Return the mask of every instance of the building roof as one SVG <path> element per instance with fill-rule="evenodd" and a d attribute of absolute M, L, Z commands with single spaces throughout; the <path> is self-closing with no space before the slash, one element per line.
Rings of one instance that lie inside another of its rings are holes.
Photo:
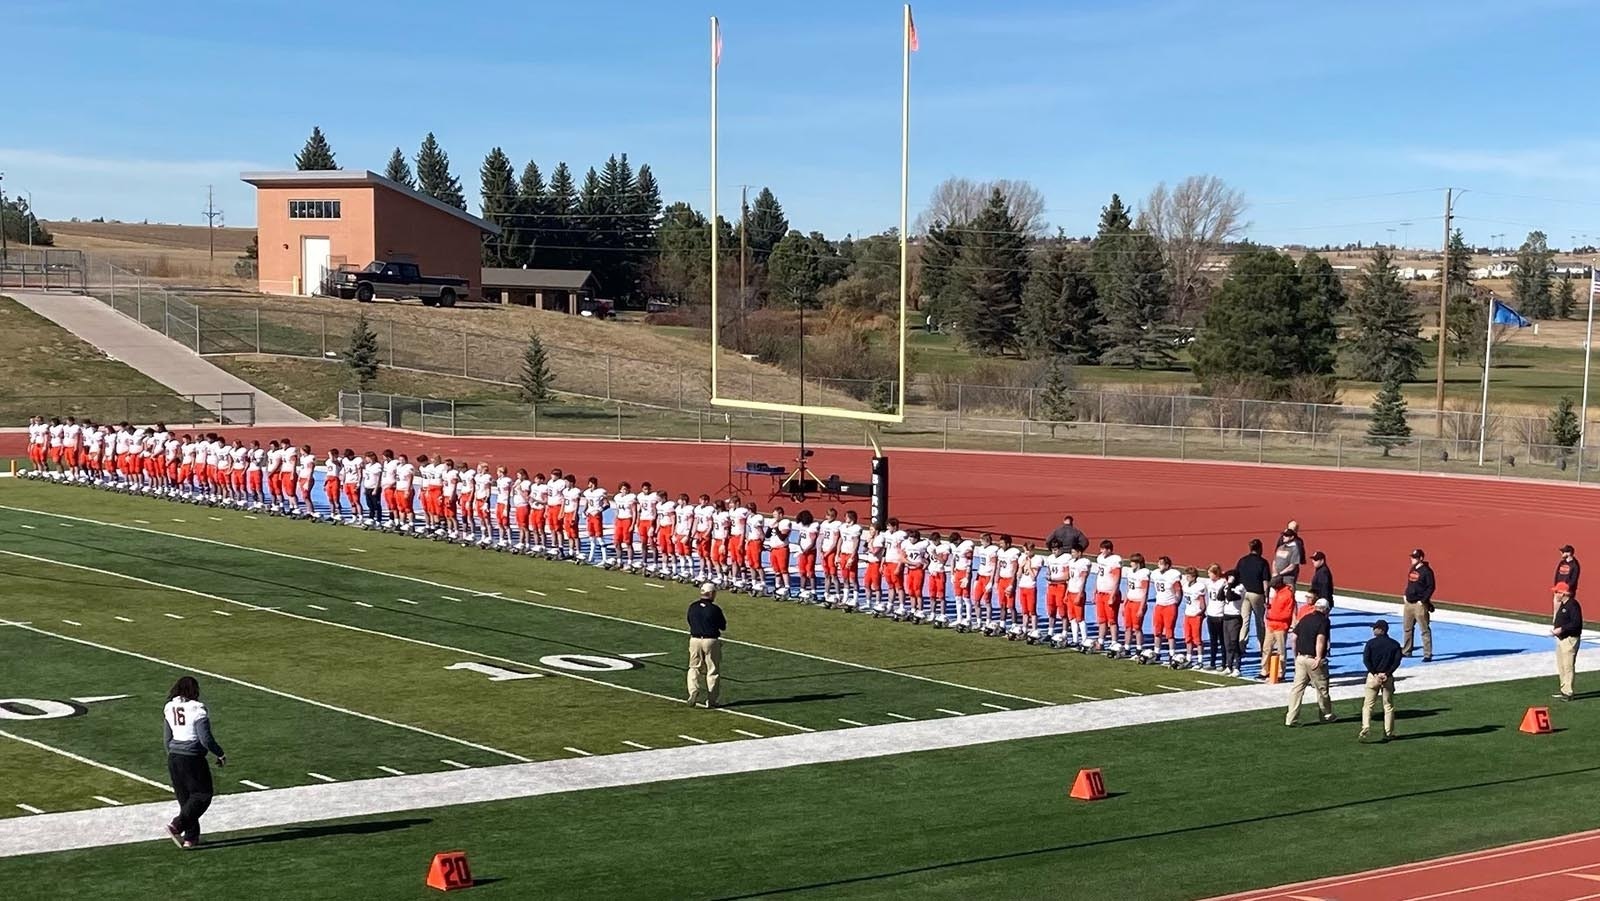
<path fill-rule="evenodd" d="M 240 179 L 257 187 L 344 187 L 370 185 L 385 187 L 474 225 L 481 230 L 493 234 L 500 234 L 500 227 L 454 206 L 368 170 L 298 170 L 242 172 Z"/>
<path fill-rule="evenodd" d="M 487 287 L 530 288 L 548 288 L 578 290 L 588 285 L 595 278 L 590 270 L 513 268 L 483 268 L 482 273 L 482 284 Z"/>

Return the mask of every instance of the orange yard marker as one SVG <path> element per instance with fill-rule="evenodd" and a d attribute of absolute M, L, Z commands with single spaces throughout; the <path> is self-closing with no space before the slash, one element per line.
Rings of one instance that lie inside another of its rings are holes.
<path fill-rule="evenodd" d="M 1086 768 L 1079 771 L 1070 793 L 1071 798 L 1090 801 L 1100 800 L 1107 797 L 1102 774 L 1100 768 Z"/>
<path fill-rule="evenodd" d="M 427 875 L 426 886 L 443 891 L 449 891 L 472 887 L 474 882 L 465 852 L 457 850 L 438 853 L 434 856 Z"/>
<path fill-rule="evenodd" d="M 1545 707 L 1531 707 L 1526 710 L 1520 728 L 1521 732 L 1532 734 L 1548 734 L 1553 732 L 1549 715 L 1549 709 Z"/>

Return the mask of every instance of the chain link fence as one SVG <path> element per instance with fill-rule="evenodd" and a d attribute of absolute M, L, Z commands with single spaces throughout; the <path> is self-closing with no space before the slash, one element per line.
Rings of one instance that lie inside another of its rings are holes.
<path fill-rule="evenodd" d="M 1480 467 L 1477 441 L 1447 438 L 1373 439 L 1337 432 L 1297 431 L 1231 426 L 1148 425 L 1100 422 L 1052 422 L 994 417 L 914 416 L 902 424 L 882 426 L 874 435 L 883 448 L 1022 452 L 1361 468 L 1426 473 L 1490 475 L 1582 483 L 1600 480 L 1600 447 L 1582 452 L 1547 443 L 1495 440 L 1486 444 Z M 698 442 L 794 445 L 803 437 L 808 443 L 871 447 L 864 425 L 847 421 L 780 414 L 677 410 L 639 406 L 562 403 L 534 406 L 509 402 L 444 401 L 343 391 L 339 398 L 340 420 L 351 425 L 387 425 L 452 436 L 501 435 L 639 440 L 671 439 Z"/>
<path fill-rule="evenodd" d="M 84 254 L 80 251 L 49 248 L 11 247 L 0 253 L 0 288 L 16 288 L 24 290 L 84 290 L 86 271 Z"/>
<path fill-rule="evenodd" d="M 174 395 L 143 394 L 133 395 L 82 395 L 0 396 L 0 422 L 11 424 L 23 423 L 31 416 L 63 419 L 70 416 L 102 423 L 128 422 L 138 424 L 197 425 L 253 425 L 255 421 L 255 397 L 253 393 L 221 393 Z"/>
<path fill-rule="evenodd" d="M 161 286 L 147 281 L 140 274 L 123 269 L 103 259 L 93 259 L 87 264 L 84 289 L 87 294 L 122 314 L 198 353 L 201 349 L 201 311 L 198 306 Z"/>

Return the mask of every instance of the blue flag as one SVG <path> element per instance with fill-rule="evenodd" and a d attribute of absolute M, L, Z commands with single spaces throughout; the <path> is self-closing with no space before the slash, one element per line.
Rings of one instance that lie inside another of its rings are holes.
<path fill-rule="evenodd" d="M 1493 325 L 1512 326 L 1519 328 L 1531 327 L 1533 323 L 1505 304 L 1496 299 L 1492 301 L 1491 321 Z"/>

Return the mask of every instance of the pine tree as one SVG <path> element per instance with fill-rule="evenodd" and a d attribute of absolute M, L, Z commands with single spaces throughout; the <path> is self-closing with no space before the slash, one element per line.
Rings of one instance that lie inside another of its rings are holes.
<path fill-rule="evenodd" d="M 1553 256 L 1544 233 L 1540 231 L 1530 232 L 1518 251 L 1512 273 L 1514 305 L 1521 314 L 1531 319 L 1550 319 L 1554 313 L 1551 275 L 1550 270 Z"/>
<path fill-rule="evenodd" d="M 1076 420 L 1076 411 L 1072 391 L 1071 369 L 1068 360 L 1060 355 L 1050 359 L 1039 394 L 1036 417 L 1048 423 L 1051 437 L 1055 438 L 1058 425 Z"/>
<path fill-rule="evenodd" d="M 500 235 L 485 234 L 483 238 L 482 259 L 486 267 L 509 267 L 515 265 L 514 248 L 518 245 L 516 207 L 518 189 L 513 164 L 500 147 L 495 147 L 489 152 L 480 168 L 480 194 L 483 219 L 501 227 Z"/>
<path fill-rule="evenodd" d="M 297 170 L 334 170 L 338 168 L 333 151 L 329 143 L 319 127 L 314 126 L 312 132 L 302 149 L 294 158 Z"/>
<path fill-rule="evenodd" d="M 614 255 L 606 252 L 607 234 L 603 231 L 609 227 L 609 218 L 605 216 L 607 202 L 597 170 L 591 166 L 587 171 L 579 191 L 576 218 L 570 220 L 573 224 L 568 233 L 571 238 L 568 245 L 578 249 L 572 250 L 569 268 L 595 270 L 602 284 L 609 284 L 612 273 L 609 267 Z"/>
<path fill-rule="evenodd" d="M 1372 407 L 1372 419 L 1367 431 L 1367 443 L 1383 448 L 1383 456 L 1387 457 L 1393 448 L 1407 443 L 1412 432 L 1406 418 L 1406 402 L 1401 391 L 1401 384 L 1398 378 L 1391 377 L 1384 381 Z"/>
<path fill-rule="evenodd" d="M 524 351 L 522 368 L 519 377 L 519 388 L 523 399 L 535 405 L 548 402 L 553 396 L 552 386 L 555 380 L 550 368 L 547 354 L 537 333 L 531 332 Z"/>
<path fill-rule="evenodd" d="M 1048 359 L 1061 358 L 1067 363 L 1092 364 L 1098 361 L 1100 353 L 1098 334 L 1100 323 L 1096 289 L 1087 254 L 1058 242 L 1036 257 L 1024 292 L 1022 304 L 1022 331 L 1033 343 L 1028 352 Z"/>
<path fill-rule="evenodd" d="M 545 265 L 555 268 L 572 268 L 581 250 L 581 231 L 577 229 L 578 197 L 576 187 L 570 170 L 565 162 L 559 162 L 551 174 L 546 197 L 547 222 L 541 239 L 550 249 L 545 255 Z"/>
<path fill-rule="evenodd" d="M 806 307 L 816 307 L 822 283 L 819 259 L 809 239 L 799 231 L 793 230 L 776 244 L 768 259 L 766 269 L 767 284 L 772 300 L 782 306 L 802 305 Z"/>
<path fill-rule="evenodd" d="M 386 166 L 385 177 L 408 188 L 415 189 L 416 183 L 410 165 L 400 149 L 395 147 Z"/>
<path fill-rule="evenodd" d="M 1574 408 L 1574 401 L 1570 396 L 1564 395 L 1558 399 L 1555 407 L 1549 416 L 1549 425 L 1552 442 L 1563 449 L 1571 449 L 1576 447 L 1581 437 L 1581 424 Z"/>
<path fill-rule="evenodd" d="M 358 389 L 365 390 L 375 381 L 379 370 L 379 353 L 378 338 L 365 313 L 361 312 L 357 316 L 350 337 L 346 353 L 346 364 Z"/>
<path fill-rule="evenodd" d="M 1331 374 L 1336 364 L 1339 335 L 1337 318 L 1347 305 L 1345 289 L 1338 273 L 1326 259 L 1314 253 L 1302 257 L 1298 265 L 1303 293 L 1298 325 L 1302 337 L 1299 369 L 1306 374 Z"/>
<path fill-rule="evenodd" d="M 917 259 L 917 292 L 920 312 L 939 330 L 944 330 L 956 323 L 959 301 L 960 274 L 957 270 L 960 248 L 960 230 L 947 226 L 936 226 L 929 229 L 920 243 Z"/>
<path fill-rule="evenodd" d="M 776 245 L 789 231 L 789 223 L 779 202 L 770 188 L 763 187 L 751 205 L 748 217 L 749 227 L 748 245 L 752 259 L 758 263 L 763 263 Z"/>
<path fill-rule="evenodd" d="M 969 346 L 986 353 L 1001 353 L 1019 346 L 1017 328 L 1025 277 L 1028 267 L 1026 240 L 1008 210 L 1005 195 L 996 188 L 984 210 L 963 232 L 959 263 L 964 283 L 959 295 L 957 316 L 963 339 Z"/>
<path fill-rule="evenodd" d="M 1173 359 L 1172 336 L 1168 323 L 1171 299 L 1164 285 L 1166 267 L 1157 241 L 1150 235 L 1134 231 L 1129 216 L 1118 195 L 1114 194 L 1109 205 L 1103 209 L 1099 231 L 1091 249 L 1101 316 L 1099 332 L 1102 364 L 1143 369 L 1169 367 Z"/>
<path fill-rule="evenodd" d="M 1401 280 L 1387 249 L 1379 246 L 1359 279 L 1357 291 L 1349 306 L 1352 319 L 1352 335 L 1349 344 L 1355 378 L 1367 381 L 1412 381 L 1422 362 L 1423 355 L 1420 336 L 1420 313 Z"/>
<path fill-rule="evenodd" d="M 518 186 L 518 245 L 512 248 L 516 260 L 523 266 L 535 266 L 538 248 L 544 237 L 549 224 L 547 217 L 548 207 L 547 187 L 536 163 L 531 161 L 524 167 Z"/>
<path fill-rule="evenodd" d="M 1572 278 L 1568 275 L 1562 278 L 1556 290 L 1554 297 L 1554 313 L 1556 318 L 1565 320 L 1570 318 L 1576 303 L 1576 293 Z"/>
<path fill-rule="evenodd" d="M 898 405 L 890 380 L 880 378 L 873 380 L 868 397 L 868 403 L 875 412 L 882 413 L 893 413 Z"/>
<path fill-rule="evenodd" d="M 416 159 L 416 174 L 420 192 L 465 211 L 466 203 L 459 180 L 450 171 L 448 154 L 440 147 L 433 133 L 429 132 L 421 144 Z"/>
<path fill-rule="evenodd" d="M 1302 336 L 1309 326 L 1300 319 L 1307 306 L 1304 287 L 1296 261 L 1271 249 L 1254 249 L 1234 258 L 1227 277 L 1204 315 L 1204 325 L 1193 347 L 1195 371 L 1209 387 L 1223 380 L 1246 379 L 1266 381 L 1279 394 L 1295 376 L 1328 374 L 1333 370 L 1332 347 L 1323 345 L 1309 356 Z"/>

